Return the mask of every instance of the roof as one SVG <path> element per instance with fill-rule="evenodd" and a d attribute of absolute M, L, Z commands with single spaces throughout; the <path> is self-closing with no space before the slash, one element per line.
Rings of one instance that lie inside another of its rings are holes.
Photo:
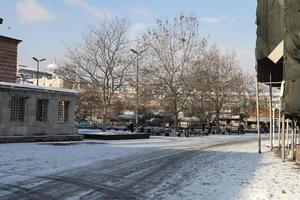
<path fill-rule="evenodd" d="M 78 95 L 79 92 L 76 90 L 67 89 L 61 88 L 55 88 L 40 86 L 33 85 L 27 84 L 21 84 L 5 82 L 0 82 L 0 90 L 3 89 L 9 89 L 22 90 L 44 92 L 49 92 L 49 93 L 53 92 L 58 93 L 62 93 L 74 95 Z"/>
<path fill-rule="evenodd" d="M 36 73 L 37 71 L 37 69 L 27 67 L 19 66 L 18 69 L 20 71 L 24 71 Z M 52 74 L 42 70 L 39 70 L 39 74 L 41 74 L 52 75 Z"/>
<path fill-rule="evenodd" d="M 46 66 L 47 71 L 48 70 L 53 71 L 59 69 L 59 66 L 57 64 L 53 63 Z"/>
<path fill-rule="evenodd" d="M 0 39 L 4 39 L 5 40 L 14 42 L 19 43 L 23 41 L 18 39 L 17 39 L 5 36 L 1 35 L 0 34 Z"/>

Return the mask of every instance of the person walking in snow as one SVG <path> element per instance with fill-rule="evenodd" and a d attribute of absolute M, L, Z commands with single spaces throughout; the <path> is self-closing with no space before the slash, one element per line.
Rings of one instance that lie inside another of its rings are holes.
<path fill-rule="evenodd" d="M 130 132 L 133 133 L 134 131 L 134 126 L 132 122 L 130 122 L 129 127 Z"/>

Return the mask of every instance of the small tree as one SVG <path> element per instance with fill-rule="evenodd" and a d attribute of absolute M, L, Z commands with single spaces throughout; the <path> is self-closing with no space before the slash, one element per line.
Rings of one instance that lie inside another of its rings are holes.
<path fill-rule="evenodd" d="M 198 69 L 200 72 L 202 79 L 202 81 L 197 82 L 201 84 L 202 91 L 201 92 L 207 103 L 213 106 L 214 112 L 216 118 L 217 128 L 219 131 L 219 125 L 220 113 L 224 106 L 237 97 L 241 81 L 241 71 L 238 66 L 238 63 L 233 52 L 222 53 L 217 45 L 213 45 L 205 54 L 205 55 L 199 62 Z"/>
<path fill-rule="evenodd" d="M 158 20 L 153 28 L 143 35 L 143 43 L 147 51 L 144 57 L 144 72 L 150 76 L 151 83 L 150 84 L 158 86 L 155 90 L 156 92 L 156 96 L 161 105 L 173 116 L 174 122 L 174 128 L 177 132 L 178 124 L 178 113 L 182 111 L 187 101 L 194 89 L 193 76 L 192 69 L 196 60 L 200 57 L 206 45 L 206 41 L 204 39 L 200 39 L 198 33 L 198 17 L 181 15 L 170 22 L 167 19 L 166 21 Z"/>
<path fill-rule="evenodd" d="M 80 120 L 80 119 L 84 118 L 91 118 L 89 119 L 97 118 L 102 113 L 101 108 L 102 103 L 101 102 L 102 99 L 100 94 L 97 89 L 91 88 L 86 88 L 86 90 L 82 91 L 79 93 L 80 97 L 76 107 L 76 118 Z"/>
<path fill-rule="evenodd" d="M 126 20 L 117 18 L 110 20 L 105 20 L 97 26 L 90 28 L 88 32 L 83 38 L 83 43 L 73 48 L 68 48 L 67 61 L 64 67 L 63 74 L 71 78 L 86 82 L 94 88 L 98 89 L 101 95 L 103 124 L 106 124 L 108 108 L 111 106 L 112 99 L 117 91 L 120 90 L 126 80 L 126 72 L 133 61 L 132 57 L 130 56 L 129 41 L 127 36 L 128 30 L 128 24 Z M 104 125 L 104 132 L 106 129 Z"/>
<path fill-rule="evenodd" d="M 240 106 L 245 116 L 246 126 L 247 128 L 248 124 L 248 120 L 249 114 L 250 109 L 255 109 L 256 105 L 255 96 L 256 89 L 255 91 L 255 77 L 247 74 L 243 74 L 243 75 L 241 78 L 241 83 L 239 93 Z"/>

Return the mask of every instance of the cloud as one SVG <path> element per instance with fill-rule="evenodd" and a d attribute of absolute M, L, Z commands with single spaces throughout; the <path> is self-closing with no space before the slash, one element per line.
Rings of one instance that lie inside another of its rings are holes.
<path fill-rule="evenodd" d="M 137 17 L 146 17 L 150 15 L 151 15 L 151 11 L 145 8 L 141 7 L 138 7 L 134 10 L 133 10 L 132 14 Z"/>
<path fill-rule="evenodd" d="M 236 20 L 230 18 L 225 16 L 201 16 L 203 17 L 199 17 L 199 19 L 201 22 L 213 24 L 214 23 L 224 22 L 227 23 L 232 24 L 236 23 Z"/>
<path fill-rule="evenodd" d="M 204 17 L 200 17 L 199 20 L 203 22 L 210 23 L 216 23 L 221 21 L 222 19 L 223 21 L 223 17 L 209 16 L 202 16 Z"/>
<path fill-rule="evenodd" d="M 136 37 L 137 37 L 146 30 L 149 26 L 143 23 L 138 22 L 140 23 L 135 23 L 130 26 L 129 29 L 129 38 L 132 40 L 136 39 Z"/>
<path fill-rule="evenodd" d="M 50 22 L 54 20 L 55 18 L 53 14 L 49 11 L 42 5 L 35 0 L 21 0 L 16 3 L 16 9 L 20 22 L 24 24 L 28 24 L 40 22 Z"/>
<path fill-rule="evenodd" d="M 85 0 L 64 0 L 66 3 L 72 6 L 77 7 L 83 10 L 87 13 L 97 18 L 102 18 L 109 17 L 109 15 L 107 13 L 100 9 L 90 4 Z"/>

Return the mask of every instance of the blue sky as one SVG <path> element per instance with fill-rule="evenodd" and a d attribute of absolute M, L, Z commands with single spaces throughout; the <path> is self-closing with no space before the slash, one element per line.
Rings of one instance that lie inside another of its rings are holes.
<path fill-rule="evenodd" d="M 256 26 L 255 25 L 255 18 L 256 0 L 0 0 L 0 17 L 4 18 L 4 24 L 0 25 L 0 35 L 14 37 L 23 40 L 19 47 L 19 52 L 18 63 L 30 66 L 35 66 L 32 56 L 40 58 L 48 58 L 44 65 L 51 64 L 55 58 L 59 63 L 63 63 L 65 52 L 65 44 L 73 44 L 79 42 L 84 31 L 88 26 L 98 22 L 106 16 L 110 16 L 128 17 L 131 24 L 131 36 L 138 35 L 154 23 L 155 18 L 170 19 L 181 13 L 188 14 L 192 13 L 200 17 L 200 32 L 203 37 L 209 36 L 209 42 L 218 44 L 224 48 L 231 48 L 235 50 L 239 61 L 242 68 L 249 72 L 254 72 L 254 68 L 255 60 L 254 55 Z"/>

